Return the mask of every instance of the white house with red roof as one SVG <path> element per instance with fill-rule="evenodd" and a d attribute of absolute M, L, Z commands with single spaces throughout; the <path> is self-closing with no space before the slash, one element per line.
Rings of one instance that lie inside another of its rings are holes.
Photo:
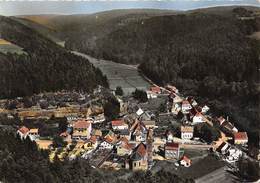
<path fill-rule="evenodd" d="M 123 130 L 127 130 L 128 129 L 128 125 L 125 123 L 123 119 L 117 119 L 119 120 L 115 120 L 111 121 L 112 129 L 116 131 Z"/>
<path fill-rule="evenodd" d="M 116 142 L 114 138 L 115 137 L 110 136 L 106 136 L 102 142 L 100 143 L 99 148 L 100 149 L 112 149 L 114 146 Z"/>
<path fill-rule="evenodd" d="M 234 142 L 234 144 L 240 144 L 244 145 L 248 143 L 248 137 L 246 132 L 237 132 L 233 134 Z"/>
<path fill-rule="evenodd" d="M 29 134 L 29 130 L 30 131 L 27 127 L 23 126 L 21 127 L 17 130 L 17 134 L 19 135 L 21 139 L 25 139 Z"/>
<path fill-rule="evenodd" d="M 189 101 L 185 100 L 183 101 L 182 102 L 182 113 L 186 114 L 190 112 L 188 111 L 192 109 L 191 103 L 190 105 Z"/>
<path fill-rule="evenodd" d="M 178 143 L 171 142 L 169 143 L 170 142 L 166 143 L 164 148 L 165 154 L 165 158 L 168 159 L 179 159 L 180 149 L 180 148 Z"/>
<path fill-rule="evenodd" d="M 157 94 L 161 94 L 161 88 L 157 86 L 154 86 L 150 88 L 150 92 L 151 90 L 152 92 Z"/>
<path fill-rule="evenodd" d="M 201 108 L 201 112 L 204 114 L 205 114 L 211 109 L 206 105 L 205 105 Z"/>
<path fill-rule="evenodd" d="M 180 164 L 184 166 L 185 167 L 190 167 L 191 165 L 191 158 L 190 160 L 187 156 L 183 156 L 181 159 Z"/>
<path fill-rule="evenodd" d="M 72 138 L 75 140 L 85 140 L 90 138 L 92 129 L 92 125 L 91 121 L 83 120 L 79 120 L 75 122 L 74 122 L 72 126 L 73 127 L 73 131 Z"/>

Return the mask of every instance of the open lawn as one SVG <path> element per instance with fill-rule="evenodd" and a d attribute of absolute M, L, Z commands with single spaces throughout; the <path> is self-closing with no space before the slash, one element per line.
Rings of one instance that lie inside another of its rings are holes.
<path fill-rule="evenodd" d="M 125 94 L 129 94 L 133 92 L 136 88 L 139 89 L 144 90 L 149 89 L 150 85 L 138 72 L 137 67 L 129 65 L 121 64 L 110 61 L 104 60 L 98 60 L 85 54 L 80 53 L 76 52 L 72 52 L 78 55 L 87 58 L 94 66 L 99 68 L 103 73 L 105 75 L 106 75 L 110 86 L 111 87 L 109 88 L 114 90 L 117 86 L 121 86 Z"/>

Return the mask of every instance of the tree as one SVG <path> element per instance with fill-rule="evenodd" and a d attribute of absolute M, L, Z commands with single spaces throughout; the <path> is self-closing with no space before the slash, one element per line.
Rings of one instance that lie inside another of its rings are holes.
<path fill-rule="evenodd" d="M 143 103 L 148 101 L 147 95 L 145 91 L 136 89 L 132 94 L 134 98 L 140 101 L 140 102 L 144 102 Z"/>
<path fill-rule="evenodd" d="M 111 96 L 106 100 L 106 101 L 104 105 L 104 114 L 107 119 L 110 120 L 117 118 L 120 112 L 120 105 L 118 101 L 117 101 L 115 97 Z"/>
<path fill-rule="evenodd" d="M 216 128 L 210 126 L 207 124 L 203 124 L 203 126 L 198 130 L 196 127 L 195 130 L 195 134 L 196 132 L 198 136 L 203 139 L 208 143 L 212 143 L 210 142 L 217 140 L 220 136 L 220 135 L 219 131 L 215 129 Z"/>
<path fill-rule="evenodd" d="M 239 168 L 238 172 L 239 176 L 244 180 L 252 182 L 250 181 L 257 181 L 260 177 L 259 164 L 258 162 L 254 162 L 250 160 L 246 159 L 242 159 L 242 157 L 238 162 L 238 170 Z"/>
<path fill-rule="evenodd" d="M 65 132 L 67 129 L 68 123 L 66 119 L 67 118 L 63 118 L 59 120 L 59 131 L 61 132 Z"/>
<path fill-rule="evenodd" d="M 123 94 L 124 94 L 121 86 L 117 86 L 115 92 L 116 95 L 123 96 Z"/>
<path fill-rule="evenodd" d="M 63 138 L 59 136 L 55 136 L 53 139 L 53 147 L 56 148 L 61 147 L 65 147 L 67 144 L 67 142 L 63 140 Z"/>

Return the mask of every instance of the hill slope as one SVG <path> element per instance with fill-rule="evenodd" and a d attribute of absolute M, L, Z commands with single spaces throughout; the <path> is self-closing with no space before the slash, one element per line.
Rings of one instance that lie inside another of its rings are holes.
<path fill-rule="evenodd" d="M 0 97 L 12 97 L 29 95 L 43 91 L 54 91 L 63 89 L 70 90 L 81 90 L 90 91 L 99 84 L 106 85 L 106 80 L 100 71 L 95 68 L 85 59 L 75 56 L 53 42 L 32 29 L 12 19 L 1 16 L 0 19 L 0 34 L 2 38 L 11 42 L 23 48 L 27 53 L 27 55 L 18 55 L 14 54 L 0 55 L 0 86 L 1 84 L 0 93 Z"/>

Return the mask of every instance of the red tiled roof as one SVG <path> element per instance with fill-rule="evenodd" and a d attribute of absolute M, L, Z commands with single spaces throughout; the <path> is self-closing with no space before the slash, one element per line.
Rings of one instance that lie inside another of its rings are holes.
<path fill-rule="evenodd" d="M 183 155 L 182 160 L 183 160 L 188 163 L 191 163 L 191 161 L 188 157 L 184 156 Z"/>
<path fill-rule="evenodd" d="M 246 132 L 236 132 L 238 133 L 234 133 L 234 139 L 237 140 L 248 140 L 248 137 Z"/>
<path fill-rule="evenodd" d="M 113 138 L 110 136 L 106 136 L 104 140 L 109 143 L 112 144 L 114 142 L 114 138 Z"/>
<path fill-rule="evenodd" d="M 193 134 L 194 128 L 193 126 L 192 126 L 181 126 L 181 132 L 192 132 Z"/>
<path fill-rule="evenodd" d="M 111 122 L 112 124 L 112 126 L 122 126 L 126 125 L 124 121 L 122 120 L 115 120 Z"/>
<path fill-rule="evenodd" d="M 90 124 L 90 122 L 88 121 L 82 120 L 78 120 L 80 121 L 76 121 L 73 126 L 75 128 L 88 128 Z"/>
<path fill-rule="evenodd" d="M 156 93 L 160 93 L 161 91 L 160 87 L 151 87 L 150 89 L 151 91 Z"/>
<path fill-rule="evenodd" d="M 90 142 L 95 143 L 96 143 L 97 139 L 97 137 L 95 136 L 91 136 L 89 140 Z"/>
<path fill-rule="evenodd" d="M 199 112 L 197 112 L 195 116 L 198 117 L 202 116 L 203 115 Z"/>
<path fill-rule="evenodd" d="M 29 132 L 29 129 L 27 127 L 23 126 L 18 130 L 23 134 L 25 134 Z"/>
<path fill-rule="evenodd" d="M 166 143 L 165 148 L 165 149 L 170 150 L 177 150 L 179 148 L 179 144 L 178 143 L 170 142 L 171 143 Z"/>
<path fill-rule="evenodd" d="M 136 152 L 143 157 L 144 156 L 146 155 L 146 148 L 144 144 L 142 143 L 140 143 L 137 147 Z"/>
<path fill-rule="evenodd" d="M 220 116 L 217 120 L 220 122 L 218 123 L 223 123 L 225 120 L 226 119 L 222 117 L 224 116 Z"/>

